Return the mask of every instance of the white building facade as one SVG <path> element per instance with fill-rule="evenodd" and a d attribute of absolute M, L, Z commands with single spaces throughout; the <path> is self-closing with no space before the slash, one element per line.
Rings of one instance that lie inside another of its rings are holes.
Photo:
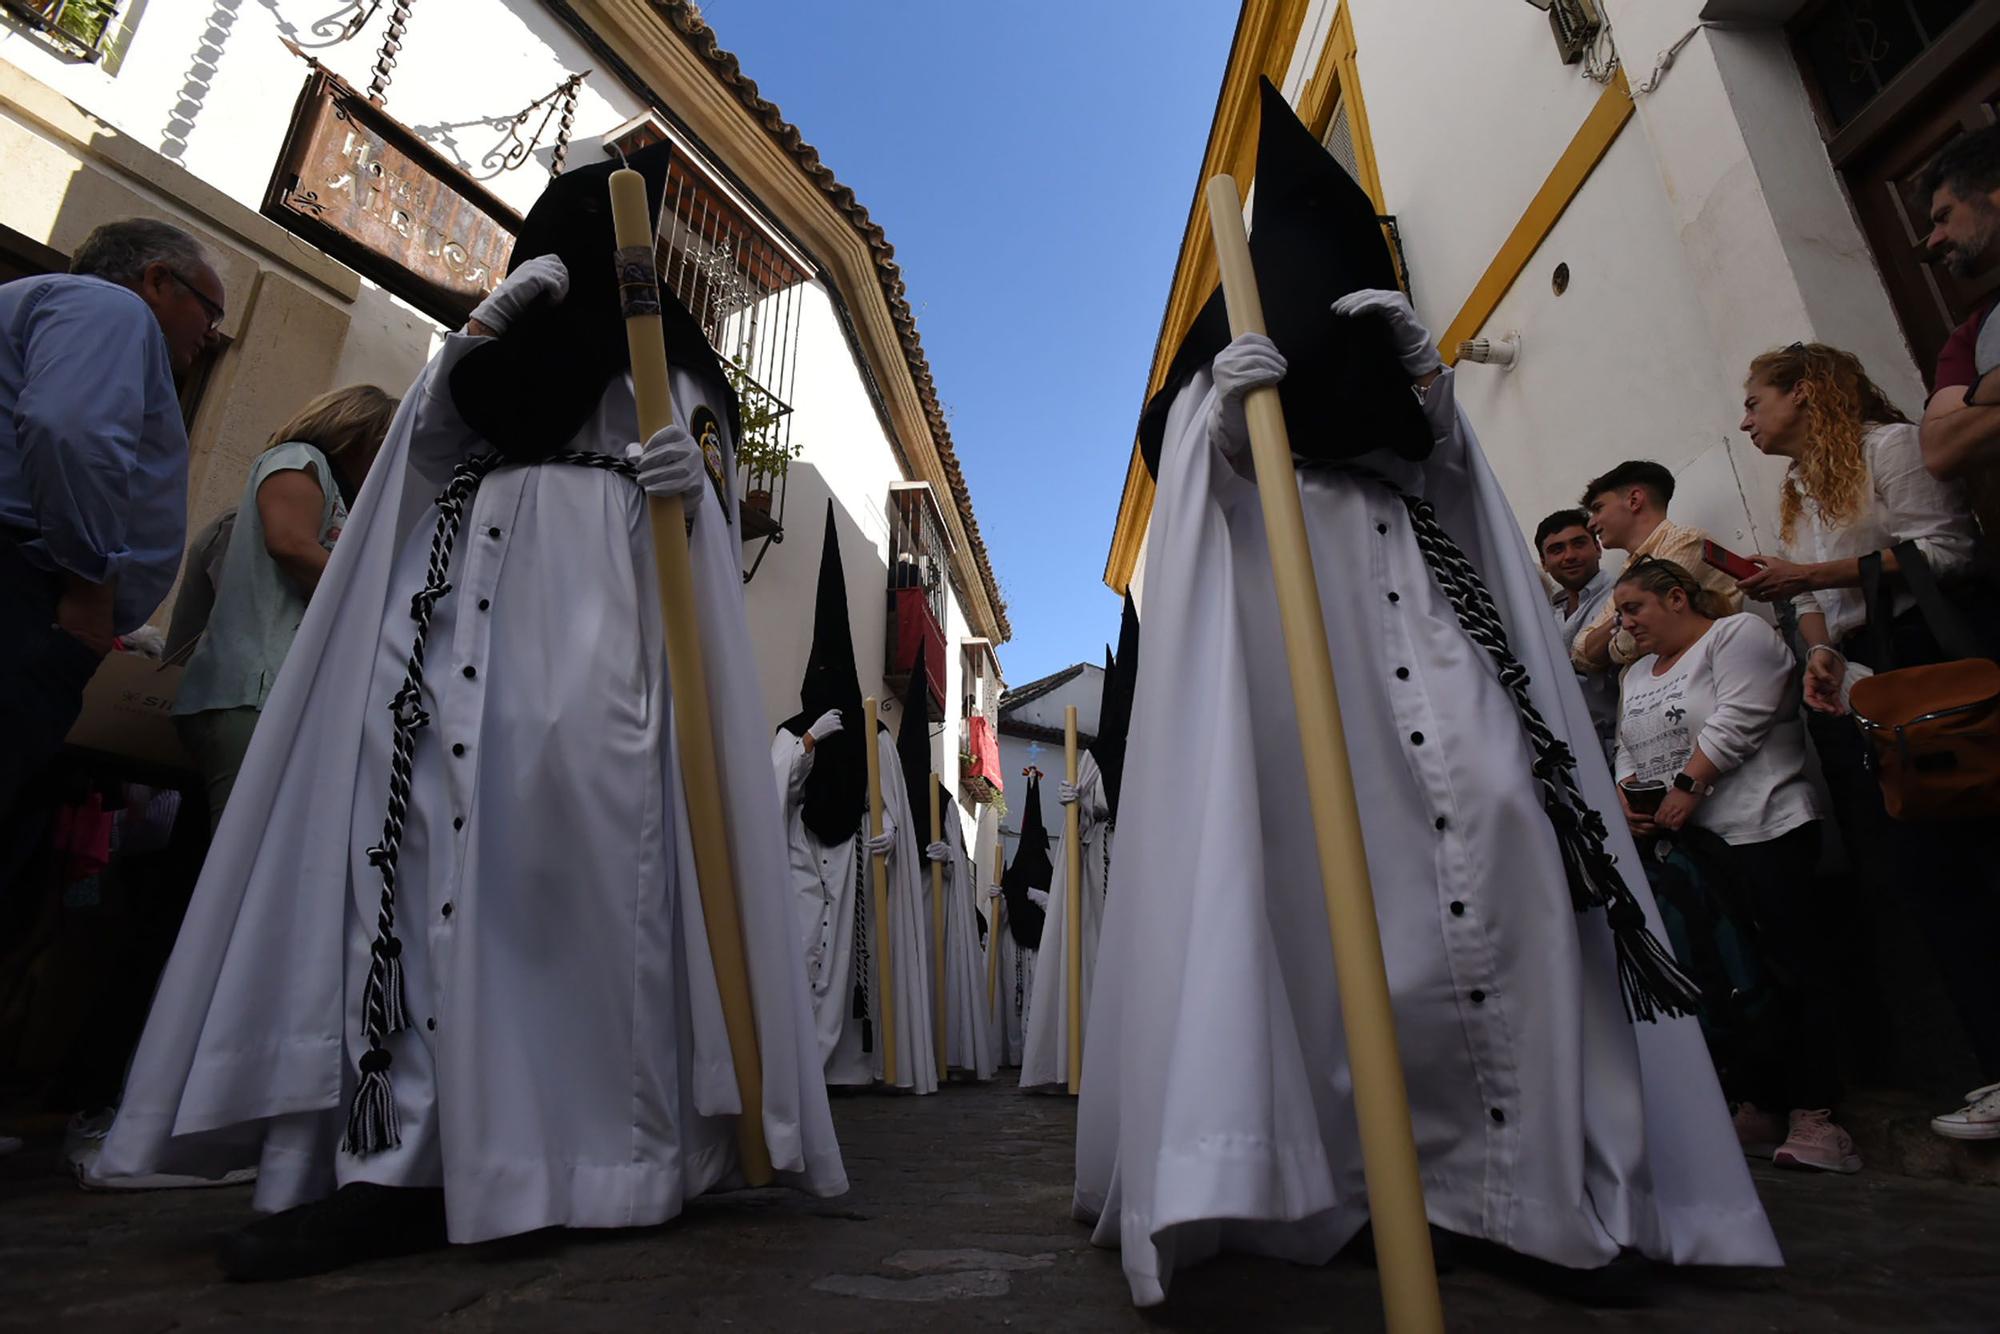
<path fill-rule="evenodd" d="M 974 805 L 959 763 L 969 710 L 994 720 L 1007 619 L 897 271 L 880 230 L 776 108 L 760 98 L 691 5 L 674 0 L 131 0 L 66 8 L 61 0 L 0 0 L 0 280 L 55 269 L 96 224 L 143 214 L 180 223 L 209 245 L 229 296 L 220 349 L 184 388 L 191 442 L 189 532 L 238 499 L 250 463 L 276 427 L 316 392 L 361 381 L 401 394 L 449 327 L 503 271 L 514 229 L 564 156 L 572 164 L 667 137 L 678 149 L 661 244 L 663 276 L 747 379 L 740 395 L 768 450 L 793 454 L 788 467 L 739 474 L 738 493 L 772 492 L 768 516 L 743 512 L 749 619 L 771 721 L 797 711 L 828 501 L 837 519 L 863 690 L 880 695 L 891 727 L 914 645 L 922 640 L 935 693 L 937 770 Z"/>
<path fill-rule="evenodd" d="M 1053 861 L 1058 858 L 1065 830 L 1064 809 L 1059 802 L 1058 787 L 1065 777 L 1065 718 L 1069 706 L 1078 710 L 1079 749 L 1087 748 L 1096 733 L 1104 678 L 1103 667 L 1081 662 L 1009 691 L 1000 699 L 998 724 L 1001 770 L 1007 781 L 1007 811 L 999 830 L 1006 857 L 1011 862 L 1027 812 L 1025 770 L 1032 767 L 1042 770 L 1041 809 Z"/>
<path fill-rule="evenodd" d="M 1554 0 L 1556 24 L 1537 0 L 1248 0 L 1243 9 L 1201 177 L 1228 170 L 1246 183 L 1254 162 L 1256 78 L 1267 74 L 1393 220 L 1415 307 L 1452 361 L 1465 340 L 1519 338 L 1516 366 L 1459 362 L 1459 395 L 1526 530 L 1551 511 L 1576 505 L 1587 482 L 1624 459 L 1653 458 L 1678 476 L 1673 513 L 1742 553 L 1776 550 L 1779 462 L 1759 455 L 1738 431 L 1745 374 L 1754 355 L 1796 341 L 1822 341 L 1853 351 L 1904 412 L 1920 415 L 1932 361 L 1947 332 L 2000 283 L 2000 273 L 1958 283 L 1922 262 L 1927 206 L 1914 181 L 1927 159 L 1959 130 L 1993 122 L 2000 97 L 2000 5 L 1960 0 L 1918 6 L 1891 0 Z M 1155 387 L 1191 315 L 1215 284 L 1205 218 L 1192 208 L 1154 366 Z M 1135 460 L 1123 497 L 1105 579 L 1115 590 L 1136 583 L 1152 487 Z"/>

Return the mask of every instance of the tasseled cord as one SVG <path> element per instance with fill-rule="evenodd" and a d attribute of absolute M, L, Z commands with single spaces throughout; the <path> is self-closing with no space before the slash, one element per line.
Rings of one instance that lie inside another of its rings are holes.
<path fill-rule="evenodd" d="M 1652 1022 L 1660 1017 L 1678 1017 L 1698 1013 L 1700 991 L 1647 926 L 1643 909 L 1625 885 L 1610 854 L 1604 849 L 1605 832 L 1601 818 L 1590 808 L 1575 809 L 1546 794 L 1545 810 L 1555 831 L 1574 908 L 1579 912 L 1603 906 L 1613 937 L 1622 1000 L 1628 1021 Z"/>
<path fill-rule="evenodd" d="M 490 453 L 461 460 L 435 503 L 438 513 L 424 586 L 411 597 L 411 616 L 416 628 L 405 677 L 388 707 L 394 719 L 388 803 L 381 843 L 366 849 L 366 858 L 378 871 L 382 884 L 377 927 L 362 1004 L 363 1034 L 369 1047 L 360 1060 L 360 1077 L 348 1115 L 343 1151 L 360 1157 L 400 1146 L 400 1133 L 389 1072 L 392 1062 L 386 1039 L 408 1027 L 401 959 L 402 943 L 395 935 L 396 875 L 404 824 L 409 809 L 416 734 L 432 721 L 422 707 L 425 645 L 435 605 L 452 590 L 448 575 L 453 548 L 466 509 L 485 475 L 504 462 L 500 454 Z M 636 469 L 628 461 L 606 455 L 566 451 L 542 461 L 599 468 L 636 480 Z"/>
<path fill-rule="evenodd" d="M 1549 728 L 1528 694 L 1529 673 L 1512 653 L 1500 614 L 1477 570 L 1437 520 L 1434 507 L 1369 469 L 1347 465 L 1339 469 L 1383 485 L 1396 495 L 1409 513 L 1413 534 L 1429 571 L 1450 602 L 1463 630 L 1491 657 L 1501 683 L 1514 700 L 1522 727 L 1537 757 L 1531 769 L 1542 790 L 1543 808 L 1555 833 L 1575 911 L 1603 907 L 1613 936 L 1622 1001 L 1629 1022 L 1693 1015 L 1699 1008 L 1700 992 L 1649 928 L 1642 908 L 1625 883 L 1604 843 L 1608 834 L 1600 814 L 1589 806 L 1575 780 L 1575 755 Z"/>

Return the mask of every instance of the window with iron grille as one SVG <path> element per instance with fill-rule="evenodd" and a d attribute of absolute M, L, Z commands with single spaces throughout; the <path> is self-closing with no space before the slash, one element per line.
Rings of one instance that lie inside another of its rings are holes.
<path fill-rule="evenodd" d="M 761 543 L 745 578 L 753 576 L 771 542 L 782 540 L 785 479 L 790 462 L 804 452 L 805 441 L 793 438 L 791 395 L 796 376 L 801 327 L 800 292 L 812 275 L 805 262 L 747 200 L 726 185 L 699 158 L 676 142 L 668 170 L 657 245 L 660 282 L 700 322 L 738 397 L 741 431 L 735 448 L 743 541 Z M 649 115 L 607 138 L 607 149 L 631 152 L 667 138 L 663 124 Z"/>
<path fill-rule="evenodd" d="M 1937 43 L 1954 23 L 1974 7 L 1973 0 L 1823 0 L 1791 24 L 1796 51 L 1820 94 L 1826 118 L 1835 129 L 1851 121 L 1906 68 Z"/>
<path fill-rule="evenodd" d="M 88 60 L 97 60 L 103 53 L 107 42 L 115 33 L 123 0 L 0 0 L 0 9 L 50 37 L 58 45 Z"/>
<path fill-rule="evenodd" d="M 989 639 L 969 638 L 960 641 L 962 710 L 959 726 L 960 779 L 958 795 L 962 806 L 971 813 L 981 804 L 1003 804 L 997 758 L 997 740 L 981 754 L 979 725 L 983 724 L 985 739 L 996 738 L 998 702 L 1002 689 L 998 666 Z"/>
<path fill-rule="evenodd" d="M 888 501 L 889 520 L 887 681 L 900 691 L 906 685 L 921 644 L 931 693 L 941 708 L 944 700 L 945 654 L 942 628 L 946 622 L 947 572 L 950 550 L 942 516 L 929 484 L 920 482 L 891 484 Z"/>

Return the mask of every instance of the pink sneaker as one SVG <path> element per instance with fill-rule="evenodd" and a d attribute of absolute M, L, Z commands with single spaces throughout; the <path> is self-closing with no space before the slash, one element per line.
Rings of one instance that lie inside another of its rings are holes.
<path fill-rule="evenodd" d="M 1768 1158 L 1787 1137 L 1787 1121 L 1779 1114 L 1764 1111 L 1748 1102 L 1737 1105 L 1733 1121 L 1739 1142 L 1746 1155 L 1758 1158 Z"/>
<path fill-rule="evenodd" d="M 1772 1161 L 1777 1166 L 1852 1174 L 1861 1170 L 1862 1163 L 1850 1136 L 1832 1121 L 1828 1110 L 1795 1110 L 1790 1113 L 1789 1134 L 1773 1155 Z"/>

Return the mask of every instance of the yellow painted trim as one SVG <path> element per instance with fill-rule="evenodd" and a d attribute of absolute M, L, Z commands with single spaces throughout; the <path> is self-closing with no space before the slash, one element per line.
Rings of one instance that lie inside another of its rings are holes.
<path fill-rule="evenodd" d="M 1357 49 L 1347 4 L 1341 0 L 1315 70 L 1301 94 L 1296 112 L 1317 138 L 1323 141 L 1330 127 L 1335 102 L 1345 96 L 1359 172 L 1359 181 L 1379 212 L 1387 212 L 1358 72 Z"/>
<path fill-rule="evenodd" d="M 1476 336 L 1572 202 L 1632 115 L 1634 106 L 1625 74 L 1621 67 L 1614 76 L 1440 339 L 1440 352 L 1447 364 L 1454 363 L 1460 342 Z"/>
<path fill-rule="evenodd" d="M 1202 188 L 1213 175 L 1227 173 L 1246 183 L 1254 172 L 1258 77 L 1267 75 L 1275 83 L 1283 82 L 1310 0 L 1244 0 L 1174 274 L 1146 390 L 1148 399 L 1163 382 L 1173 353 L 1217 283 L 1218 273 L 1208 234 Z M 1104 577 L 1113 590 L 1123 593 L 1135 567 L 1152 505 L 1153 486 L 1134 445 Z"/>
<path fill-rule="evenodd" d="M 1623 69 L 1614 75 L 1441 338 L 1440 351 L 1447 364 L 1455 362 L 1458 344 L 1478 334 L 1633 115 L 1634 105 Z M 1321 59 L 1300 98 L 1300 117 L 1322 137 L 1329 121 L 1335 93 L 1346 89 L 1364 186 L 1384 211 L 1379 175 L 1360 90 L 1351 25 L 1343 0 Z M 1155 486 L 1134 448 L 1103 580 L 1121 594 L 1132 578 L 1150 517 Z M 1185 326 L 1169 341 L 1164 336 L 1155 353 L 1155 373 L 1148 390 L 1150 397 Z M 1176 273 L 1176 291 L 1186 265 L 1188 245 L 1183 242 L 1183 270 Z"/>

